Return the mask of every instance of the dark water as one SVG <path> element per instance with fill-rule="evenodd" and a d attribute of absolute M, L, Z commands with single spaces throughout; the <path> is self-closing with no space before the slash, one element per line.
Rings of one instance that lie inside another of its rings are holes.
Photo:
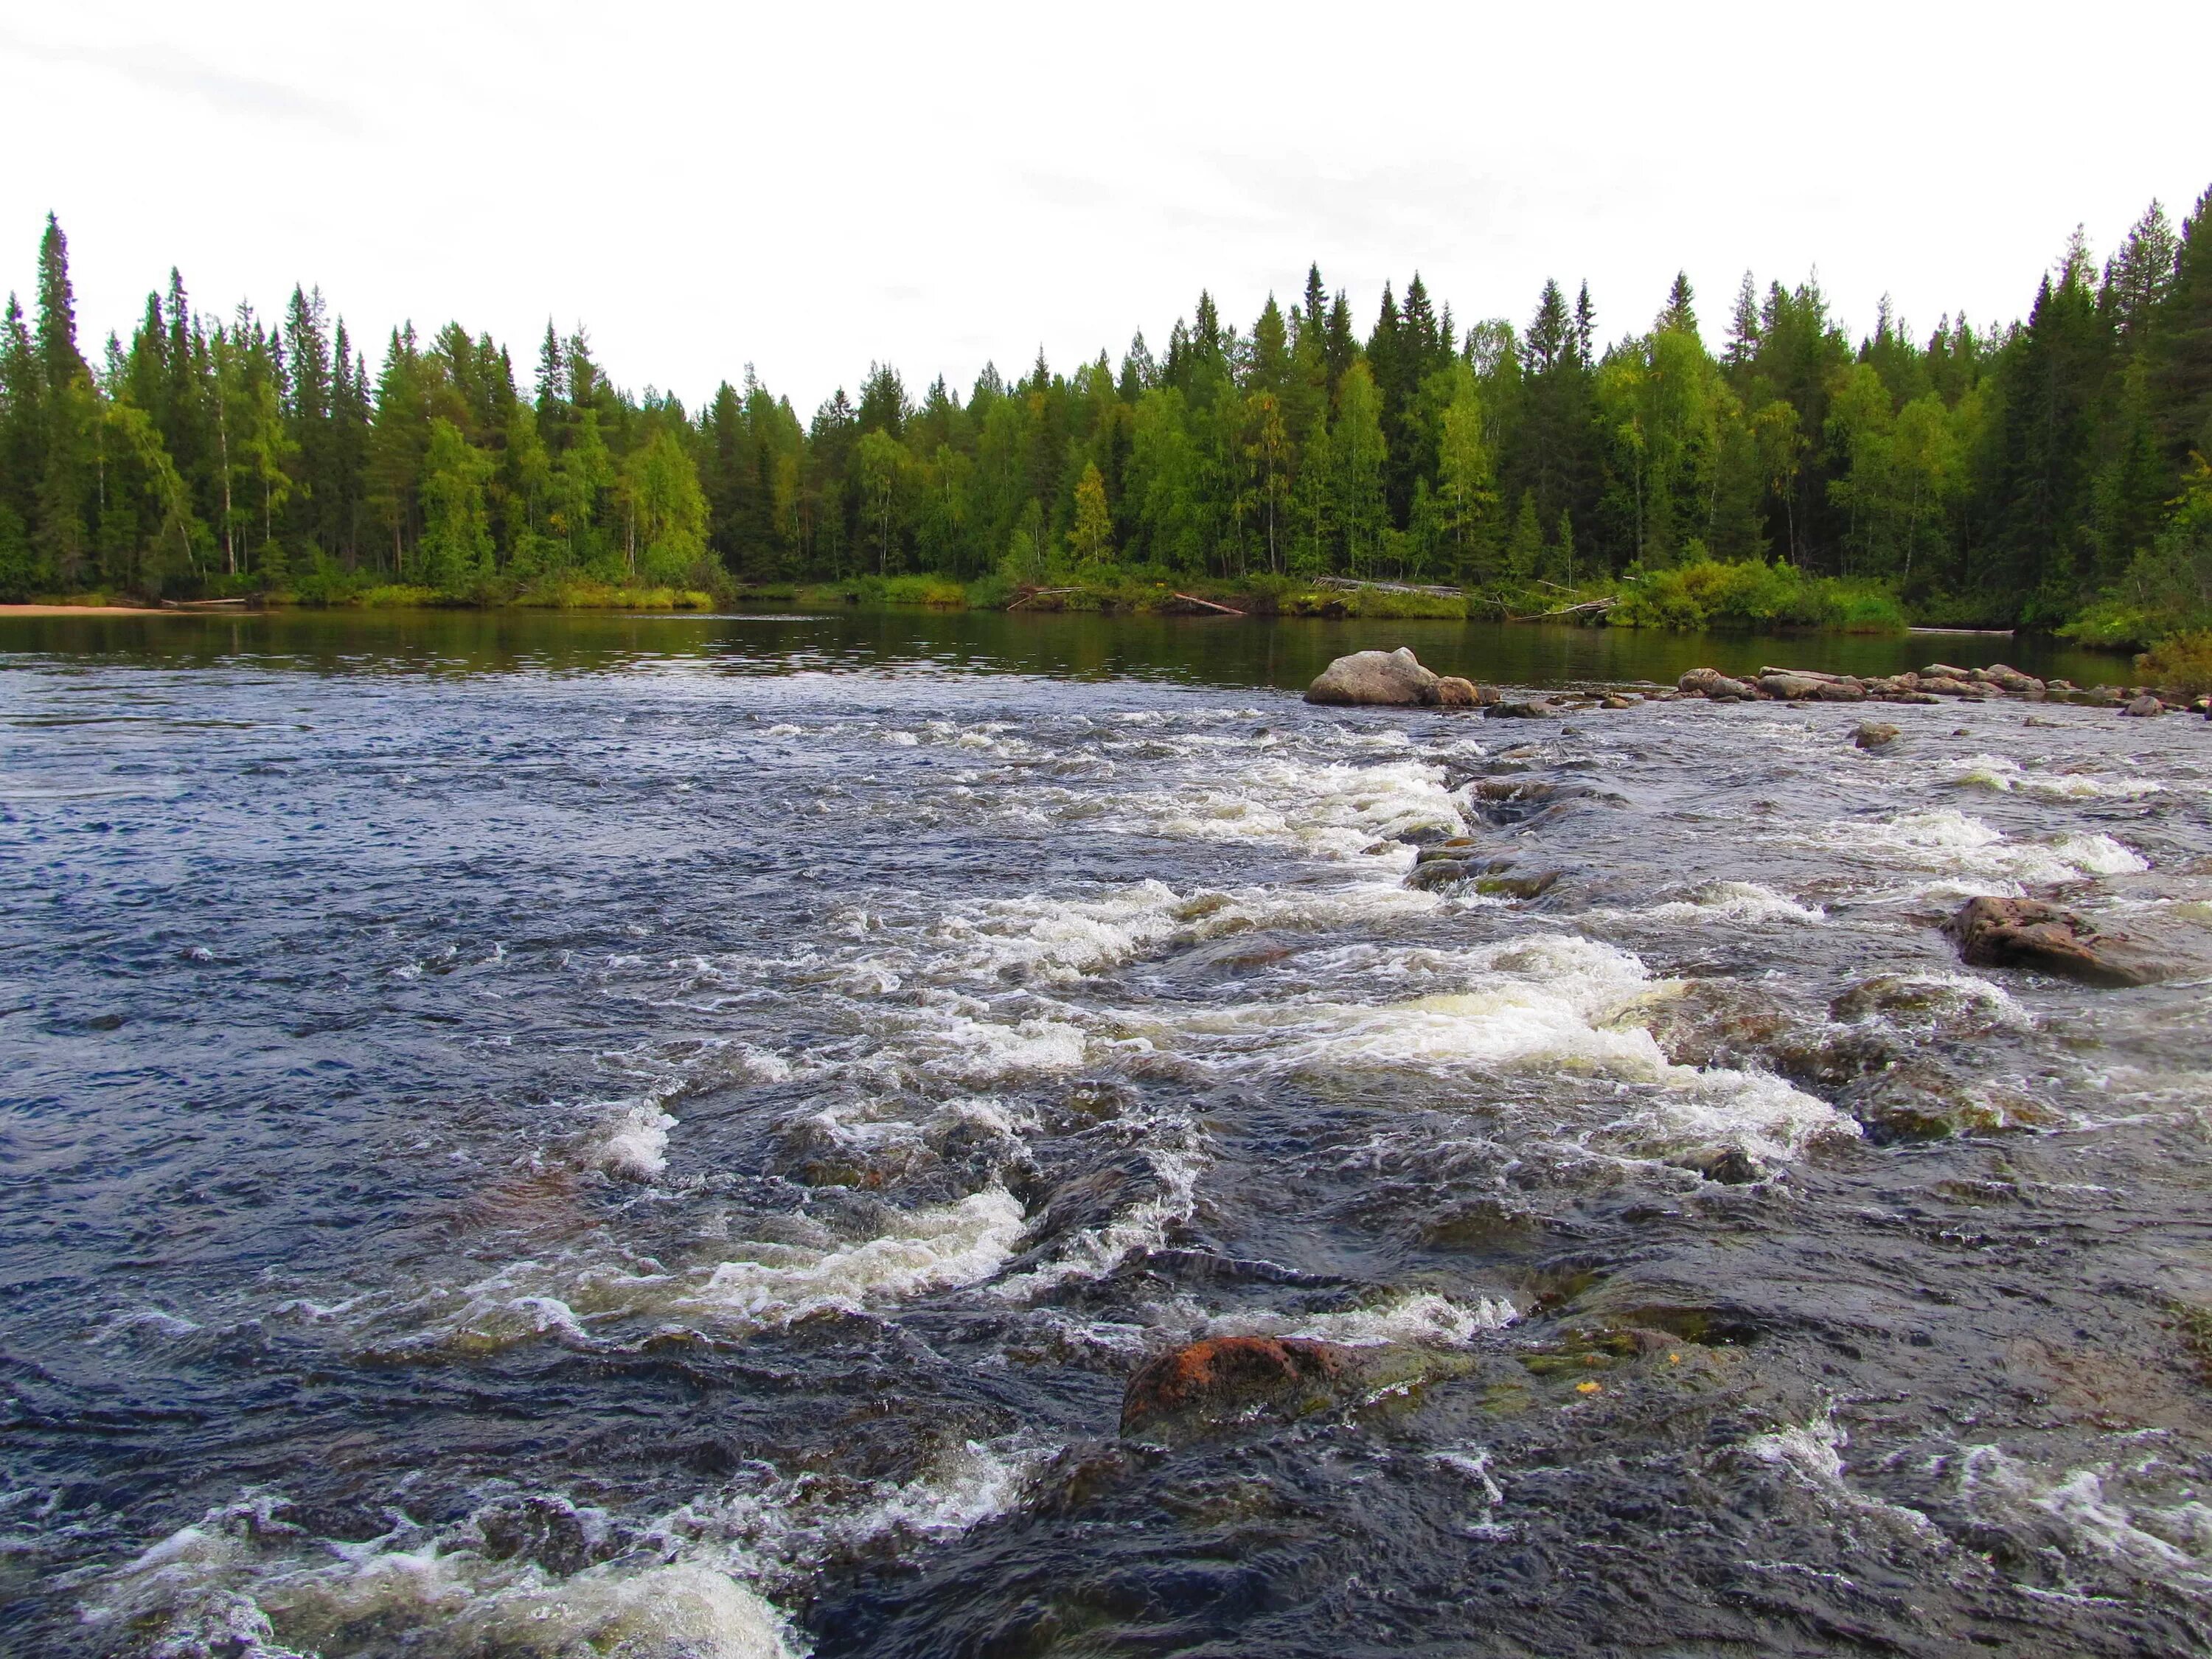
<path fill-rule="evenodd" d="M 2212 1641 L 2212 1281 L 2203 930 L 2212 919 L 2212 730 L 2027 704 L 1886 710 L 1906 736 L 1882 759 L 1849 746 L 1852 709 L 1660 704 L 1546 723 L 1307 708 L 1288 692 L 1336 650 L 1406 640 L 1436 665 L 1516 682 L 1664 677 L 1688 665 L 1892 667 L 1941 657 L 2118 680 L 2124 665 L 2053 661 L 2002 640 L 1718 641 L 1420 624 L 1261 625 L 907 615 L 741 620 L 451 617 L 0 622 L 0 1644 L 27 1653 L 199 1655 L 2191 1654 Z M 1124 1380 L 1146 1357 L 1197 1334 L 1316 1335 L 1389 1355 L 1407 1383 L 1167 1446 L 1115 1434 Z M 2118 993 L 1960 968 L 1931 923 L 1969 892 L 2049 892 L 2183 964 L 2167 984 Z M 1540 896 L 1409 886 L 1416 839 L 1470 833 Z"/>

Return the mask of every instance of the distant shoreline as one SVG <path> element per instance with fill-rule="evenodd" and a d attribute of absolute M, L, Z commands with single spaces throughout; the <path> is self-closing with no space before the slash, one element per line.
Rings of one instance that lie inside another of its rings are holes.
<path fill-rule="evenodd" d="M 133 616 L 173 616 L 194 613 L 178 608 L 118 605 L 68 605 L 0 603 L 0 616 L 49 617 L 118 615 Z"/>

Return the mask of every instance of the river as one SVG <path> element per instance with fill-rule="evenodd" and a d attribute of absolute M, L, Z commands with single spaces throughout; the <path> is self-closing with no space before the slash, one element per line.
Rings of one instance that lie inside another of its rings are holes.
<path fill-rule="evenodd" d="M 1883 708 L 1905 735 L 1881 755 L 1849 743 L 1861 708 L 1667 702 L 1541 721 L 1306 707 L 1295 693 L 1336 652 L 1406 641 L 1437 670 L 1529 686 L 1783 664 L 1874 672 L 1940 659 L 2118 682 L 2125 662 L 1984 636 L 1784 640 L 1408 623 L 858 613 L 673 618 L 459 614 L 0 619 L 0 1647 L 62 1656 L 677 1656 L 2200 1654 L 2212 1641 L 2212 1042 L 2201 970 L 2126 991 L 1962 967 L 1935 923 L 1972 893 L 2041 894 L 2199 964 L 2212 908 L 2212 728 L 2023 702 Z M 1393 1357 L 1407 1382 L 1169 1442 L 1116 1432 L 1130 1374 L 1178 1342 L 1235 1334 L 1312 1337 Z M 1418 843 L 1472 836 L 1510 879 L 1429 889 L 1413 880 Z"/>

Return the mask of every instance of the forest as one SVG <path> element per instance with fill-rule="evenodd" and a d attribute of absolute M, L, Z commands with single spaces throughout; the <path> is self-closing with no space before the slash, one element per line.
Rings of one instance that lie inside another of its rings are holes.
<path fill-rule="evenodd" d="M 174 270 L 131 331 L 84 355 L 61 225 L 46 222 L 29 311 L 11 294 L 0 331 L 0 596 L 261 594 L 325 604 L 392 592 L 428 602 L 495 603 L 566 591 L 841 582 L 1005 604 L 1039 588 L 1097 594 L 1211 584 L 1266 596 L 1327 575 L 1457 587 L 1507 614 L 1589 593 L 1627 593 L 1614 621 L 1771 620 L 1823 581 L 1923 621 L 2064 629 L 2094 643 L 2142 643 L 2212 618 L 2212 203 L 2210 190 L 2178 228 L 2154 202 L 2100 264 L 2079 231 L 2033 286 L 2025 320 L 1994 325 L 1946 316 L 1923 337 L 1884 304 L 1856 343 L 1814 280 L 1760 288 L 1747 272 L 1709 349 L 1700 299 L 1680 276 L 1647 324 L 1606 339 L 1591 292 L 1547 282 L 1527 318 L 1458 321 L 1416 274 L 1385 289 L 1364 333 L 1315 267 L 1286 307 L 1272 296 L 1249 325 L 1226 320 L 1206 292 L 1156 349 L 1139 331 L 1123 353 L 1057 370 L 1041 356 L 1015 380 L 988 366 L 964 394 L 939 378 L 916 392 L 886 363 L 804 416 L 747 370 L 694 410 L 667 393 L 626 392 L 596 362 L 586 332 L 548 327 L 531 363 L 459 323 L 359 341 L 315 288 L 295 288 L 279 318 L 198 311 Z"/>

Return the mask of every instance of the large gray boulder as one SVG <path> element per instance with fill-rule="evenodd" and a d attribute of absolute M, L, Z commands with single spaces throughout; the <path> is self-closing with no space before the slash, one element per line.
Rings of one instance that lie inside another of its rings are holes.
<path fill-rule="evenodd" d="M 1338 658 L 1311 684 L 1304 697 L 1310 703 L 1340 706 L 1437 706 L 1442 701 L 1439 677 L 1419 664 L 1410 648 L 1401 647 L 1395 651 L 1366 650 Z"/>

